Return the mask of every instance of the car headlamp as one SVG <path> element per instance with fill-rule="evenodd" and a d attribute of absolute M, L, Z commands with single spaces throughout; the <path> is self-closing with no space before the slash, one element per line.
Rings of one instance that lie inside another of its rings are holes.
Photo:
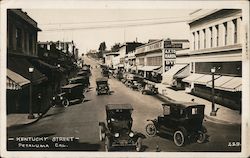
<path fill-rule="evenodd" d="M 114 135 L 117 139 L 119 137 L 119 133 L 115 133 Z"/>
<path fill-rule="evenodd" d="M 63 98 L 64 97 L 60 97 L 61 101 Z"/>
<path fill-rule="evenodd" d="M 115 119 L 111 118 L 111 121 L 115 121 Z"/>
<path fill-rule="evenodd" d="M 55 97 L 51 98 L 54 100 L 55 100 Z"/>
<path fill-rule="evenodd" d="M 129 134 L 130 137 L 133 137 L 134 135 L 133 131 L 132 133 L 131 131 Z"/>

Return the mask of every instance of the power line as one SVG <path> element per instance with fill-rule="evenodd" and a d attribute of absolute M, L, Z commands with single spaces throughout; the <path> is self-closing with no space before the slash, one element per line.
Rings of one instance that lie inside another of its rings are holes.
<path fill-rule="evenodd" d="M 79 27 L 64 28 L 58 29 L 59 28 L 51 29 L 45 29 L 42 31 L 68 31 L 77 30 L 98 29 L 103 29 L 114 28 L 131 27 L 146 26 L 155 25 L 159 25 L 175 23 L 186 22 L 188 21 L 184 19 L 184 20 L 171 21 L 157 22 L 149 23 L 145 23 L 137 24 L 139 23 L 132 24 L 120 25 L 122 24 L 117 25 L 101 26 L 95 26 Z"/>
<path fill-rule="evenodd" d="M 121 20 L 114 20 L 98 21 L 91 21 L 79 22 L 75 22 L 59 23 L 52 23 L 38 24 L 41 25 L 65 25 L 69 24 L 70 25 L 79 24 L 94 23 L 99 23 L 114 22 L 124 22 L 139 21 L 144 21 L 159 20 L 164 20 L 169 19 L 184 18 L 182 17 L 165 17 L 163 18 L 153 18 L 141 19 L 137 19 Z"/>

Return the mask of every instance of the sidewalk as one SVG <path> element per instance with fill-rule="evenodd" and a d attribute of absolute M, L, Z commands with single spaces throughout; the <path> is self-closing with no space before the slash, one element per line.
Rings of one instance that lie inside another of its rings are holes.
<path fill-rule="evenodd" d="M 190 102 L 192 98 L 193 100 L 194 98 L 194 102 L 204 104 L 205 106 L 205 120 L 214 122 L 218 123 L 227 124 L 241 124 L 241 114 L 239 114 L 239 111 L 233 110 L 218 104 L 215 104 L 215 108 L 219 108 L 217 112 L 217 116 L 210 116 L 211 108 L 212 110 L 212 105 L 210 101 L 203 99 L 187 93 L 183 90 L 180 90 L 176 91 L 172 89 L 168 88 L 168 86 L 166 85 L 160 84 L 156 84 L 156 87 L 158 87 L 158 90 L 160 94 L 174 100 L 182 101 L 186 101 Z"/>
<path fill-rule="evenodd" d="M 27 125 L 31 123 L 35 122 L 42 117 L 37 114 L 34 114 L 35 118 L 33 119 L 28 119 L 28 114 L 8 114 L 6 118 L 7 120 L 7 128 L 11 127 L 12 126 L 16 126 Z"/>

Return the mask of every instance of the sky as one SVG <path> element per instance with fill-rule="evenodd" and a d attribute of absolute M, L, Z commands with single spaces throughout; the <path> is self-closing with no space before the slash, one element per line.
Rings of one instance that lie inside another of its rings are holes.
<path fill-rule="evenodd" d="M 137 41 L 145 43 L 150 39 L 161 39 L 165 38 L 180 39 L 189 39 L 189 27 L 186 21 L 187 21 L 190 12 L 195 10 L 188 10 L 153 9 L 23 9 L 28 15 L 38 23 L 38 26 L 42 31 L 38 33 L 38 41 L 73 41 L 79 49 L 79 55 L 91 49 L 98 49 L 100 43 L 105 41 L 108 50 L 116 43 L 120 43 Z"/>

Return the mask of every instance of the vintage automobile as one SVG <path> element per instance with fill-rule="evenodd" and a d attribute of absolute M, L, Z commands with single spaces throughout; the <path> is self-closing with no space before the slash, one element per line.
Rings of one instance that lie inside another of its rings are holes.
<path fill-rule="evenodd" d="M 158 88 L 154 87 L 156 86 L 152 84 L 145 84 L 145 85 L 141 91 L 142 94 L 150 94 L 155 95 L 153 94 L 158 94 Z"/>
<path fill-rule="evenodd" d="M 108 82 L 108 79 L 104 77 L 102 78 L 97 78 L 96 81 L 96 85 L 97 85 L 96 89 L 96 93 L 97 95 L 104 94 L 109 94 L 110 96 L 111 93 Z"/>
<path fill-rule="evenodd" d="M 143 82 L 143 77 L 136 75 L 131 79 L 129 79 L 129 86 L 128 87 L 132 88 L 130 89 L 141 91 L 145 84 L 144 80 Z"/>
<path fill-rule="evenodd" d="M 83 101 L 85 97 L 83 93 L 84 86 L 81 84 L 69 84 L 67 85 L 66 85 L 61 88 L 62 92 L 58 94 L 52 98 L 52 106 L 60 105 L 66 107 L 68 107 L 70 105 L 70 101 L 77 100 L 81 102 Z"/>
<path fill-rule="evenodd" d="M 173 136 L 174 142 L 176 146 L 184 146 L 186 142 L 193 140 L 197 141 L 197 143 L 203 143 L 206 139 L 207 138 L 206 133 L 207 131 L 205 127 L 203 126 L 204 112 L 205 105 L 199 104 L 192 102 L 182 102 L 172 101 L 167 103 L 162 104 L 163 110 L 163 116 L 158 116 L 158 118 L 153 120 L 148 120 L 147 119 L 148 123 L 146 126 L 146 132 L 149 136 L 153 136 L 157 134 L 158 133 L 167 134 Z"/>
<path fill-rule="evenodd" d="M 85 88 L 89 86 L 90 85 L 89 78 L 90 77 L 84 76 L 79 76 L 72 78 L 68 80 L 68 83 L 71 84 L 75 84 L 79 83 L 83 84 Z"/>
<path fill-rule="evenodd" d="M 140 134 L 131 130 L 133 122 L 133 120 L 131 116 L 133 110 L 132 105 L 128 104 L 109 104 L 107 105 L 106 106 L 106 123 L 104 122 L 99 122 L 99 131 L 100 141 L 106 140 L 105 141 L 105 150 L 108 151 L 112 150 L 115 147 L 126 147 L 130 146 L 131 147 L 135 147 L 136 151 L 141 151 L 142 145 L 142 139 Z"/>

